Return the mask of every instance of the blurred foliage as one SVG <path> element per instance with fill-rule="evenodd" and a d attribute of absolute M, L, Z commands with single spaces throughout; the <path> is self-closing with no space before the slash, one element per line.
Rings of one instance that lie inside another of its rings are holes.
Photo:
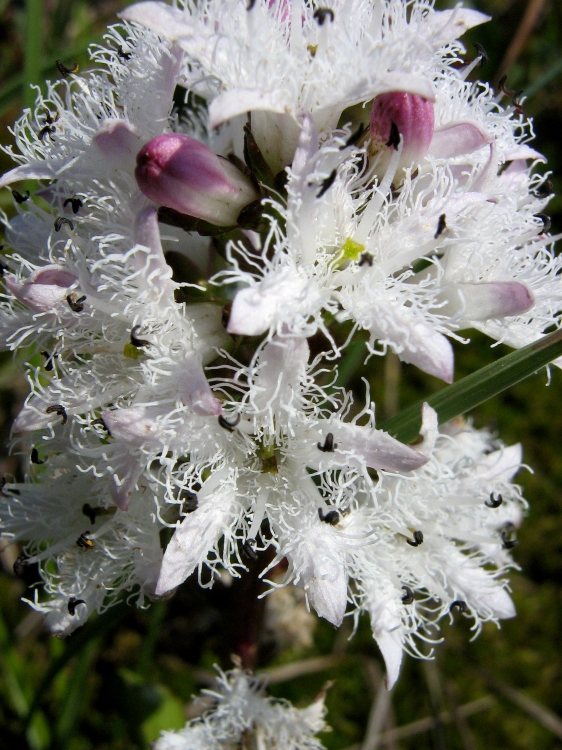
<path fill-rule="evenodd" d="M 32 598 L 37 576 L 31 566 L 19 580 L 10 572 L 18 550 L 8 547 L 1 552 L 0 595 L 0 748 L 30 748 L 34 750 L 118 750 L 144 748 L 165 728 L 179 728 L 192 713 L 190 696 L 207 684 L 213 662 L 229 668 L 232 633 L 246 622 L 248 589 L 244 581 L 219 583 L 210 591 L 202 591 L 192 579 L 181 587 L 174 598 L 143 611 L 117 605 L 62 642 L 45 636 L 39 616 L 20 601 L 21 596 Z M 519 615 L 500 629 L 487 625 L 476 643 L 463 617 L 443 626 L 445 641 L 437 651 L 436 673 L 442 688 L 441 708 L 450 710 L 486 695 L 495 695 L 494 706 L 467 719 L 470 734 L 461 722 L 445 724 L 440 733 L 423 732 L 393 745 L 394 749 L 477 750 L 492 747 L 550 750 L 560 746 L 560 740 L 489 685 L 485 670 L 562 716 L 562 667 L 559 635 L 562 630 L 562 457 L 559 450 L 562 427 L 561 372 L 554 372 L 548 388 L 545 370 L 481 406 L 471 416 L 477 426 L 492 426 L 507 444 L 521 441 L 530 470 L 519 477 L 531 506 L 514 555 L 523 572 L 512 574 L 513 592 Z M 55 60 L 87 67 L 87 45 L 98 41 L 125 2 L 85 0 L 0 0 L 0 143 L 11 143 L 8 127 L 29 101 L 28 84 L 57 77 Z M 271 685 L 271 692 L 302 706 L 312 700 L 327 680 L 336 680 L 326 698 L 333 732 L 322 737 L 329 750 L 342 749 L 362 742 L 377 683 L 384 668 L 365 619 L 349 642 L 350 622 L 337 632 L 325 621 L 318 622 L 313 647 L 281 651 L 264 641 L 257 656 L 259 670 L 331 653 L 336 657 L 331 668 Z M 556 172 L 562 161 L 562 3 L 547 0 L 508 74 L 508 87 L 535 91 L 523 107 L 535 119 L 536 148 L 548 157 L 556 193 L 562 197 L 562 177 Z M 375 358 L 363 369 L 364 346 L 360 340 L 352 348 L 340 373 L 340 382 L 353 390 L 359 400 L 365 396 L 361 375 L 367 376 L 381 416 L 397 399 L 403 407 L 442 386 L 414 368 Z M 467 34 L 468 57 L 473 54 L 472 42 L 482 43 L 491 59 L 478 75 L 492 82 L 530 3 L 525 0 L 477 0 L 464 3 L 495 16 L 493 22 Z M 396 727 L 433 714 L 437 704 L 432 703 L 424 664 L 407 658 L 391 703 Z M 11 356 L 0 358 L 0 441 L 7 446 L 10 425 L 25 396 L 26 386 Z M 501 347 L 492 350 L 483 336 L 473 335 L 470 347 L 456 346 L 457 380 L 508 352 Z M 562 229 L 562 198 L 557 196 L 549 206 L 555 232 Z M 2 473 L 19 473 L 15 459 L 5 454 L 0 462 Z M 41 34 L 29 26 L 28 18 L 41 18 Z M 9 190 L 0 195 L 0 207 L 11 205 Z M 9 159 L 0 154 L 0 171 L 10 168 Z M 440 7 L 453 7 L 456 2 L 439 2 Z"/>

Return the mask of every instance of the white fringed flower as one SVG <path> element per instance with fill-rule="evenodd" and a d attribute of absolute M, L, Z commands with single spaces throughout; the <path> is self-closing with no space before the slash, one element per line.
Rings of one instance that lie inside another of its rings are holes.
<path fill-rule="evenodd" d="M 449 382 L 453 375 L 452 350 L 447 337 L 470 326 L 519 347 L 560 322 L 560 265 L 540 214 L 548 201 L 538 195 L 544 178 L 532 175 L 529 125 L 509 107 L 504 110 L 488 87 L 465 83 L 469 70 L 454 68 L 464 50 L 456 38 L 486 17 L 467 8 L 437 13 L 429 0 L 336 0 L 329 9 L 302 3 L 203 0 L 173 6 L 140 2 L 124 14 L 132 23 L 110 30 L 106 47 L 93 51 L 97 71 L 47 86 L 48 94 L 14 126 L 18 165 L 0 180 L 1 188 L 27 178 L 45 181 L 37 196 L 17 206 L 14 218 L 3 217 L 8 245 L 0 307 L 0 344 L 13 351 L 35 347 L 27 366 L 31 392 L 14 425 L 18 448 L 32 457 L 26 482 L 5 482 L 0 494 L 3 536 L 26 546 L 17 568 L 37 561 L 46 586 L 33 601 L 53 633 L 64 635 L 129 591 L 139 601 L 168 595 L 192 573 L 207 587 L 224 570 L 237 577 L 269 547 L 271 586 L 298 585 L 310 607 L 337 627 L 345 615 L 368 614 L 393 685 L 405 650 L 420 655 L 419 640 L 435 641 L 437 621 L 452 610 L 473 618 L 474 626 L 514 615 L 504 578 L 524 504 L 512 478 L 521 463 L 519 447 L 508 448 L 469 427 L 438 429 L 435 412 L 424 407 L 421 442 L 408 447 L 377 428 L 368 392 L 363 409 L 333 384 L 340 349 L 329 328 L 334 318 L 368 330 L 373 353 L 393 348 L 401 358 Z M 311 734 L 322 727 L 321 711 L 299 712 L 258 696 L 245 675 L 238 671 L 222 677 L 217 712 L 158 742 L 158 748 L 236 744 L 245 731 L 256 731 L 256 742 L 285 748 L 320 747 Z M 166 253 L 172 250 L 191 268 L 191 284 L 175 281 Z M 308 338 L 321 330 L 333 349 L 310 360 Z M 233 341 L 229 334 L 264 337 Z M 213 245 L 199 235 L 216 234 Z"/>
<path fill-rule="evenodd" d="M 202 691 L 203 695 L 214 702 L 214 707 L 186 724 L 184 728 L 176 732 L 164 732 L 154 745 L 154 750 L 225 750 L 249 742 L 258 747 L 266 747 L 272 750 L 322 750 L 323 746 L 316 736 L 319 732 L 330 731 L 325 722 L 324 692 L 307 708 L 296 709 L 289 702 L 264 696 L 263 684 L 240 669 L 235 669 L 225 673 L 217 669 L 216 689 Z"/>

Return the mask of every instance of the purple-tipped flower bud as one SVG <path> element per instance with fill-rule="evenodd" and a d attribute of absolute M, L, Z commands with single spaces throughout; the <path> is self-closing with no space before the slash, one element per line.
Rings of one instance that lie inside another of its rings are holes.
<path fill-rule="evenodd" d="M 144 195 L 159 205 L 166 206 L 184 214 L 199 218 L 219 226 L 231 226 L 236 224 L 241 210 L 259 197 L 248 179 L 230 162 L 218 156 L 202 143 L 186 135 L 180 134 L 163 134 L 152 139 L 138 152 L 135 176 L 139 187 Z"/>
<path fill-rule="evenodd" d="M 398 170 L 418 164 L 427 154 L 434 132 L 434 103 L 418 95 L 402 92 L 390 92 L 377 96 L 374 100 L 370 117 L 370 133 L 371 137 L 370 154 L 374 156 L 383 153 L 383 157 L 380 171 L 384 171 L 392 154 L 402 140 L 402 152 L 398 166 Z"/>

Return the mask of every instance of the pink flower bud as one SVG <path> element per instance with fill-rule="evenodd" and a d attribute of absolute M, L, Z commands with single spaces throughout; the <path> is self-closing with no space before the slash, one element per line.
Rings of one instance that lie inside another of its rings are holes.
<path fill-rule="evenodd" d="M 204 220 L 219 226 L 235 225 L 241 210 L 258 197 L 250 181 L 233 165 L 227 160 L 218 156 L 203 144 L 187 135 L 179 134 L 163 134 L 152 139 L 138 152 L 135 176 L 139 187 L 143 194 L 156 203 Z"/>
<path fill-rule="evenodd" d="M 402 92 L 390 92 L 377 96 L 374 100 L 370 117 L 370 130 L 371 138 L 370 153 L 374 156 L 380 153 L 387 154 L 383 161 L 382 170 L 385 169 L 391 155 L 398 146 L 402 136 L 402 152 L 398 169 L 417 165 L 427 154 L 434 132 L 434 103 L 418 95 Z"/>

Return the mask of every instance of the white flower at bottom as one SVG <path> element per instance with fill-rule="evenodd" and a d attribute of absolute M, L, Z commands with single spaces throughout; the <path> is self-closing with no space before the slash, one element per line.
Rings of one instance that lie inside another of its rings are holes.
<path fill-rule="evenodd" d="M 232 748 L 249 746 L 271 750 L 322 750 L 322 745 L 315 735 L 328 729 L 324 721 L 325 710 L 323 693 L 308 708 L 296 709 L 288 702 L 264 696 L 262 685 L 239 668 L 226 673 L 219 671 L 216 690 L 202 692 L 216 701 L 215 707 L 198 718 L 191 721 L 182 729 L 176 732 L 164 732 L 154 745 L 154 750 L 228 750 Z"/>

